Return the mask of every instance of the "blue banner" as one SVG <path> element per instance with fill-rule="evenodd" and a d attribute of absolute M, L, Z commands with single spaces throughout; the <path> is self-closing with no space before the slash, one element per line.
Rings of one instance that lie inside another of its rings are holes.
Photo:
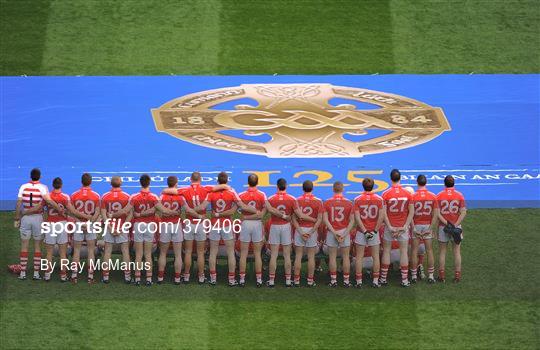
<path fill-rule="evenodd" d="M 274 184 L 279 177 L 287 178 L 293 195 L 300 194 L 302 180 L 315 180 L 317 197 L 330 197 L 332 182 L 338 180 L 345 182 L 347 196 L 352 198 L 362 191 L 361 179 L 367 176 L 376 178 L 378 192 L 388 187 L 390 170 L 395 167 L 402 171 L 404 184 L 414 186 L 416 176 L 421 173 L 428 176 L 429 186 L 433 192 L 441 191 L 444 175 L 451 174 L 456 177 L 456 186 L 475 207 L 540 207 L 540 153 L 539 141 L 540 119 L 540 75 L 378 75 L 373 76 L 244 76 L 80 77 L 1 77 L 1 210 L 12 209 L 19 186 L 29 178 L 29 171 L 36 166 L 42 170 L 43 180 L 49 187 L 53 178 L 60 175 L 64 181 L 64 191 L 69 194 L 78 188 L 81 173 L 90 172 L 94 177 L 93 188 L 100 194 L 108 190 L 108 182 L 113 175 L 122 175 L 125 191 L 132 193 L 137 191 L 139 174 L 148 173 L 153 177 L 153 190 L 158 193 L 166 184 L 167 175 L 178 175 L 181 185 L 188 185 L 191 171 L 201 171 L 206 183 L 214 183 L 218 172 L 224 170 L 230 172 L 232 185 L 239 191 L 243 189 L 248 172 L 258 172 L 262 190 L 269 194 L 274 192 Z"/>

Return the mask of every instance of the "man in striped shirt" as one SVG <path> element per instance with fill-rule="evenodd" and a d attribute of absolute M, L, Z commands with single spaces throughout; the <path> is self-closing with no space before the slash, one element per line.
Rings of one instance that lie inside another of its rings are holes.
<path fill-rule="evenodd" d="M 15 227 L 19 228 L 21 240 L 20 261 L 21 271 L 18 279 L 25 280 L 28 260 L 28 249 L 30 238 L 34 238 L 34 254 L 33 258 L 34 266 L 34 271 L 33 280 L 40 280 L 41 243 L 44 237 L 41 229 L 41 225 L 43 221 L 43 207 L 48 204 L 59 212 L 63 213 L 63 209 L 58 206 L 57 204 L 50 200 L 48 188 L 45 184 L 40 183 L 41 173 L 39 169 L 35 168 L 30 172 L 31 181 L 24 184 L 19 189 L 15 215 Z"/>

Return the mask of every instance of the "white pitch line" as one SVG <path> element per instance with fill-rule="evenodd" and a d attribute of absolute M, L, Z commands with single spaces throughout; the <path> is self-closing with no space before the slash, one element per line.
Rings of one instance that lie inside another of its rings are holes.
<path fill-rule="evenodd" d="M 518 183 L 459 183 L 458 181 L 457 185 L 458 187 L 463 185 L 468 186 L 490 186 L 509 185 L 518 185 Z M 428 186 L 444 186 L 444 184 L 436 184 L 428 183 Z M 400 185 L 405 186 L 415 186 L 418 184 L 403 184 L 403 183 Z"/>
<path fill-rule="evenodd" d="M 433 169 L 429 170 L 423 169 L 425 170 L 401 170 L 399 171 L 403 173 L 412 172 L 474 172 L 479 171 L 496 172 L 517 171 L 529 171 L 529 169 Z M 538 169 L 533 169 L 534 172 Z"/>
<path fill-rule="evenodd" d="M 121 187 L 128 188 L 139 188 L 142 186 L 138 185 L 124 185 Z M 164 185 L 158 186 L 160 185 L 152 186 L 152 185 L 148 187 L 153 188 L 166 188 L 169 186 Z"/>
<path fill-rule="evenodd" d="M 191 171 L 89 171 L 90 174 L 141 174 L 146 173 L 159 174 L 180 173 L 190 174 L 193 172 Z M 219 173 L 222 171 L 200 171 L 201 174 Z M 230 171 L 224 171 L 227 172 L 232 172 Z"/>

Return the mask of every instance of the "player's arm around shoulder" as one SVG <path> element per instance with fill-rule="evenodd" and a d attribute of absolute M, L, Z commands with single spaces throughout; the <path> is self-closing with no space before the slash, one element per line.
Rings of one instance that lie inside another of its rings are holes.
<path fill-rule="evenodd" d="M 198 219 L 202 219 L 204 216 L 200 214 L 189 206 L 185 200 L 182 205 L 182 207 L 184 210 L 184 211 L 186 214 Z"/>
<path fill-rule="evenodd" d="M 208 192 L 204 200 L 197 206 L 193 209 L 197 212 L 206 211 L 211 202 L 211 194 L 209 193 Z"/>
<path fill-rule="evenodd" d="M 233 200 L 237 207 L 243 211 L 248 212 L 252 214 L 260 214 L 260 212 L 255 208 L 250 206 L 243 202 L 239 195 L 233 190 L 230 191 L 233 197 Z"/>
<path fill-rule="evenodd" d="M 271 201 L 272 197 L 271 197 L 265 200 L 265 206 L 268 212 L 274 216 L 283 218 L 285 220 L 290 220 L 290 217 L 272 206 Z"/>
<path fill-rule="evenodd" d="M 164 206 L 161 198 L 158 198 L 154 207 L 154 211 L 157 212 L 161 213 L 167 216 L 179 215 L 179 212 L 169 209 Z M 180 208 L 180 213 L 181 213 L 181 209 Z"/>
<path fill-rule="evenodd" d="M 65 209 L 63 208 L 51 198 L 49 194 L 48 193 L 43 195 L 42 196 L 42 197 L 44 201 L 48 206 L 52 207 L 62 216 L 66 215 L 65 214 Z"/>
<path fill-rule="evenodd" d="M 315 223 L 316 221 L 316 219 L 315 219 L 310 216 L 303 213 L 298 203 L 297 199 L 291 196 L 290 196 L 289 200 L 292 201 L 293 205 L 293 211 L 296 216 L 301 219 L 307 221 Z"/>
<path fill-rule="evenodd" d="M 77 219 L 82 220 L 88 221 L 92 219 L 92 216 L 77 210 L 73 205 L 70 199 L 68 199 L 67 204 L 67 210 L 70 215 L 71 216 Z"/>

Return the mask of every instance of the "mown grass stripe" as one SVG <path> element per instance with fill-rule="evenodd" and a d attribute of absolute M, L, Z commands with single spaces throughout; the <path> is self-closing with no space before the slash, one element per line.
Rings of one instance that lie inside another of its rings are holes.
<path fill-rule="evenodd" d="M 0 7 L 0 75 L 38 75 L 42 73 L 41 66 L 42 58 L 46 40 L 45 36 L 49 13 L 50 1 L 46 0 L 37 1 L 27 0 L 0 0 Z"/>
<path fill-rule="evenodd" d="M 107 1 L 78 1 L 74 2 L 54 1 L 51 6 L 46 35 L 46 47 L 42 64 L 42 73 L 49 75 L 158 75 L 181 74 L 216 74 L 218 65 L 220 0 L 193 1 Z"/>
<path fill-rule="evenodd" d="M 515 0 L 503 1 L 470 1 L 466 2 L 444 1 L 424 1 L 413 3 L 401 0 L 393 0 L 390 4 L 393 29 L 393 46 L 395 65 L 395 73 L 435 74 L 444 73 L 536 73 L 540 71 L 540 2 Z"/>

